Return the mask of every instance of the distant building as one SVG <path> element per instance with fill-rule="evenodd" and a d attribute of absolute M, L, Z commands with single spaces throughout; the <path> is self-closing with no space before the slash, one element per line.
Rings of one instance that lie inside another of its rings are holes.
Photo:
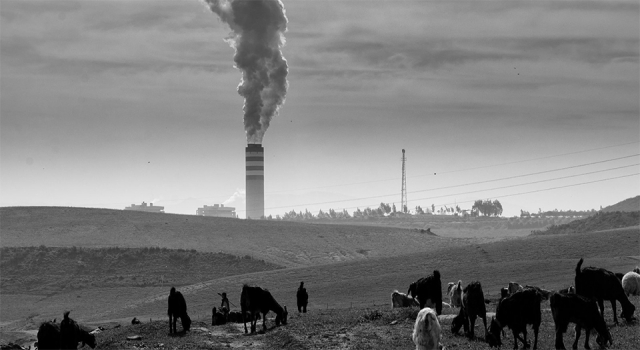
<path fill-rule="evenodd" d="M 148 205 L 144 202 L 143 201 L 141 205 L 131 204 L 130 208 L 126 206 L 124 210 L 128 210 L 141 211 L 147 212 L 164 213 L 164 207 L 162 206 L 154 206 L 152 202 Z"/>
<path fill-rule="evenodd" d="M 196 215 L 201 216 L 226 217 L 236 218 L 235 207 L 226 207 L 222 204 L 215 204 L 212 206 L 203 205 L 205 206 L 197 209 Z"/>

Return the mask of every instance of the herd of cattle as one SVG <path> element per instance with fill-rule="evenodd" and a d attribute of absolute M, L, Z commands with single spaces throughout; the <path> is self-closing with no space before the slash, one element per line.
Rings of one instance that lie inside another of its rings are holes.
<path fill-rule="evenodd" d="M 621 317 L 628 322 L 634 322 L 635 306 L 628 300 L 628 295 L 640 295 L 640 271 L 638 267 L 623 275 L 614 273 L 602 268 L 589 267 L 581 268 L 583 258 L 576 265 L 575 285 L 555 293 L 533 286 L 523 286 L 511 281 L 508 287 L 502 288 L 495 314 L 488 328 L 486 317 L 489 300 L 485 298 L 480 282 L 472 282 L 463 288 L 462 281 L 449 283 L 447 291 L 450 303 L 443 302 L 440 271 L 436 270 L 429 276 L 411 283 L 406 295 L 395 290 L 391 296 L 393 308 L 415 306 L 420 308 L 414 327 L 412 337 L 417 350 L 442 349 L 440 324 L 437 316 L 441 314 L 443 305 L 461 309 L 451 322 L 451 332 L 457 334 L 463 327 L 465 335 L 473 339 L 476 317 L 482 319 L 485 332 L 485 339 L 491 348 L 501 346 L 501 335 L 505 326 L 512 330 L 515 350 L 519 340 L 525 348 L 530 346 L 527 336 L 526 325 L 532 325 L 534 336 L 533 349 L 537 349 L 538 332 L 541 321 L 541 304 L 543 300 L 549 300 L 555 327 L 555 349 L 564 349 L 563 338 L 569 323 L 575 323 L 575 340 L 572 348 L 577 348 L 581 330 L 585 330 L 585 348 L 589 349 L 589 338 L 591 330 L 597 332 L 596 342 L 602 347 L 613 342 L 604 320 L 604 300 L 611 301 L 614 323 L 618 323 L 616 312 L 616 301 L 620 302 L 622 309 Z M 251 333 L 255 333 L 257 321 L 262 313 L 263 332 L 267 330 L 266 315 L 270 312 L 276 313 L 275 326 L 287 324 L 287 309 L 279 304 L 268 290 L 255 286 L 244 285 L 241 294 L 241 311 L 222 314 L 213 309 L 212 325 L 228 322 L 243 322 L 245 333 L 249 333 L 245 322 L 250 321 Z M 85 330 L 69 317 L 69 312 L 65 312 L 63 320 L 58 325 L 55 320 L 41 323 L 37 336 L 39 349 L 77 349 L 78 344 L 96 346 L 95 334 Z M 168 299 L 169 333 L 176 333 L 176 321 L 180 318 L 184 333 L 190 330 L 191 320 L 187 313 L 187 306 L 184 296 L 172 287 Z"/>
<path fill-rule="evenodd" d="M 513 281 L 501 291 L 501 297 L 496 309 L 495 316 L 487 327 L 486 306 L 489 302 L 484 296 L 480 282 L 472 282 L 462 289 L 462 281 L 448 283 L 448 292 L 451 307 L 459 307 L 460 311 L 451 322 L 451 331 L 456 335 L 463 326 L 466 335 L 473 339 L 475 322 L 478 317 L 482 319 L 485 332 L 485 339 L 491 348 L 502 346 L 501 335 L 505 326 L 512 330 L 514 342 L 514 349 L 518 349 L 518 342 L 522 342 L 524 348 L 531 347 L 527 337 L 527 325 L 532 325 L 534 336 L 533 349 L 537 349 L 538 333 L 541 322 L 541 304 L 543 300 L 549 300 L 555 327 L 555 349 L 565 349 L 562 336 L 567 330 L 569 323 L 575 323 L 575 338 L 573 349 L 577 348 L 582 329 L 585 330 L 585 349 L 589 349 L 589 338 L 591 330 L 597 333 L 596 341 L 602 348 L 613 343 L 604 319 L 604 300 L 609 300 L 612 306 L 614 323 L 618 324 L 616 309 L 616 302 L 620 302 L 622 308 L 621 317 L 628 322 L 634 322 L 635 307 L 628 299 L 628 295 L 640 295 L 640 271 L 638 267 L 622 276 L 602 268 L 590 267 L 581 268 L 584 259 L 580 259 L 575 270 L 575 285 L 555 293 L 533 286 L 521 286 Z M 404 307 L 418 304 L 421 309 L 416 320 L 412 336 L 417 350 L 441 349 L 441 328 L 437 317 L 428 317 L 441 314 L 443 304 L 439 271 L 435 270 L 432 276 L 420 279 L 410 285 L 407 295 L 397 292 L 392 293 L 392 307 Z"/>

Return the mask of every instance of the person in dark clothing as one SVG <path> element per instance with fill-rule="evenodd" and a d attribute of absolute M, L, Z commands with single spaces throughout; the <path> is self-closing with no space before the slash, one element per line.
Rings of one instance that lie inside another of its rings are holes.
<path fill-rule="evenodd" d="M 221 295 L 222 299 L 220 307 L 220 313 L 221 311 L 224 315 L 225 321 L 227 318 L 230 310 L 229 301 L 227 297 L 226 292 L 223 292 Z"/>
<path fill-rule="evenodd" d="M 301 282 L 296 294 L 297 300 L 298 311 L 301 312 L 306 313 L 307 309 L 308 299 L 308 294 L 306 290 L 306 288 L 304 288 L 304 282 Z"/>

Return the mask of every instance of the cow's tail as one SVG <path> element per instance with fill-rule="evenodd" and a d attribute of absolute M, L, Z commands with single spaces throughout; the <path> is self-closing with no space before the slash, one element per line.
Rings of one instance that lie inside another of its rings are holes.
<path fill-rule="evenodd" d="M 581 272 L 581 267 L 583 262 L 583 258 L 581 258 L 577 264 L 576 269 L 575 268 L 576 275 L 579 275 Z"/>

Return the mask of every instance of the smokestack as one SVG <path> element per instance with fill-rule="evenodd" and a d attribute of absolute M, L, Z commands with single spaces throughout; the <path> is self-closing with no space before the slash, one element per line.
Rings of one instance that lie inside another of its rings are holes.
<path fill-rule="evenodd" d="M 287 18 L 285 14 L 284 6 L 280 0 L 204 0 L 210 9 L 219 16 L 222 21 L 228 24 L 232 31 L 225 40 L 235 49 L 234 63 L 236 68 L 242 70 L 242 79 L 237 89 L 238 93 L 244 97 L 244 124 L 248 144 L 262 144 L 264 135 L 273 117 L 278 115 L 279 108 L 284 103 L 288 85 L 287 79 L 288 71 L 287 61 L 283 56 L 281 50 L 285 43 L 284 33 L 287 29 Z"/>
<path fill-rule="evenodd" d="M 261 144 L 248 144 L 246 148 L 246 215 L 247 219 L 261 219 L 264 215 L 264 149 Z"/>

